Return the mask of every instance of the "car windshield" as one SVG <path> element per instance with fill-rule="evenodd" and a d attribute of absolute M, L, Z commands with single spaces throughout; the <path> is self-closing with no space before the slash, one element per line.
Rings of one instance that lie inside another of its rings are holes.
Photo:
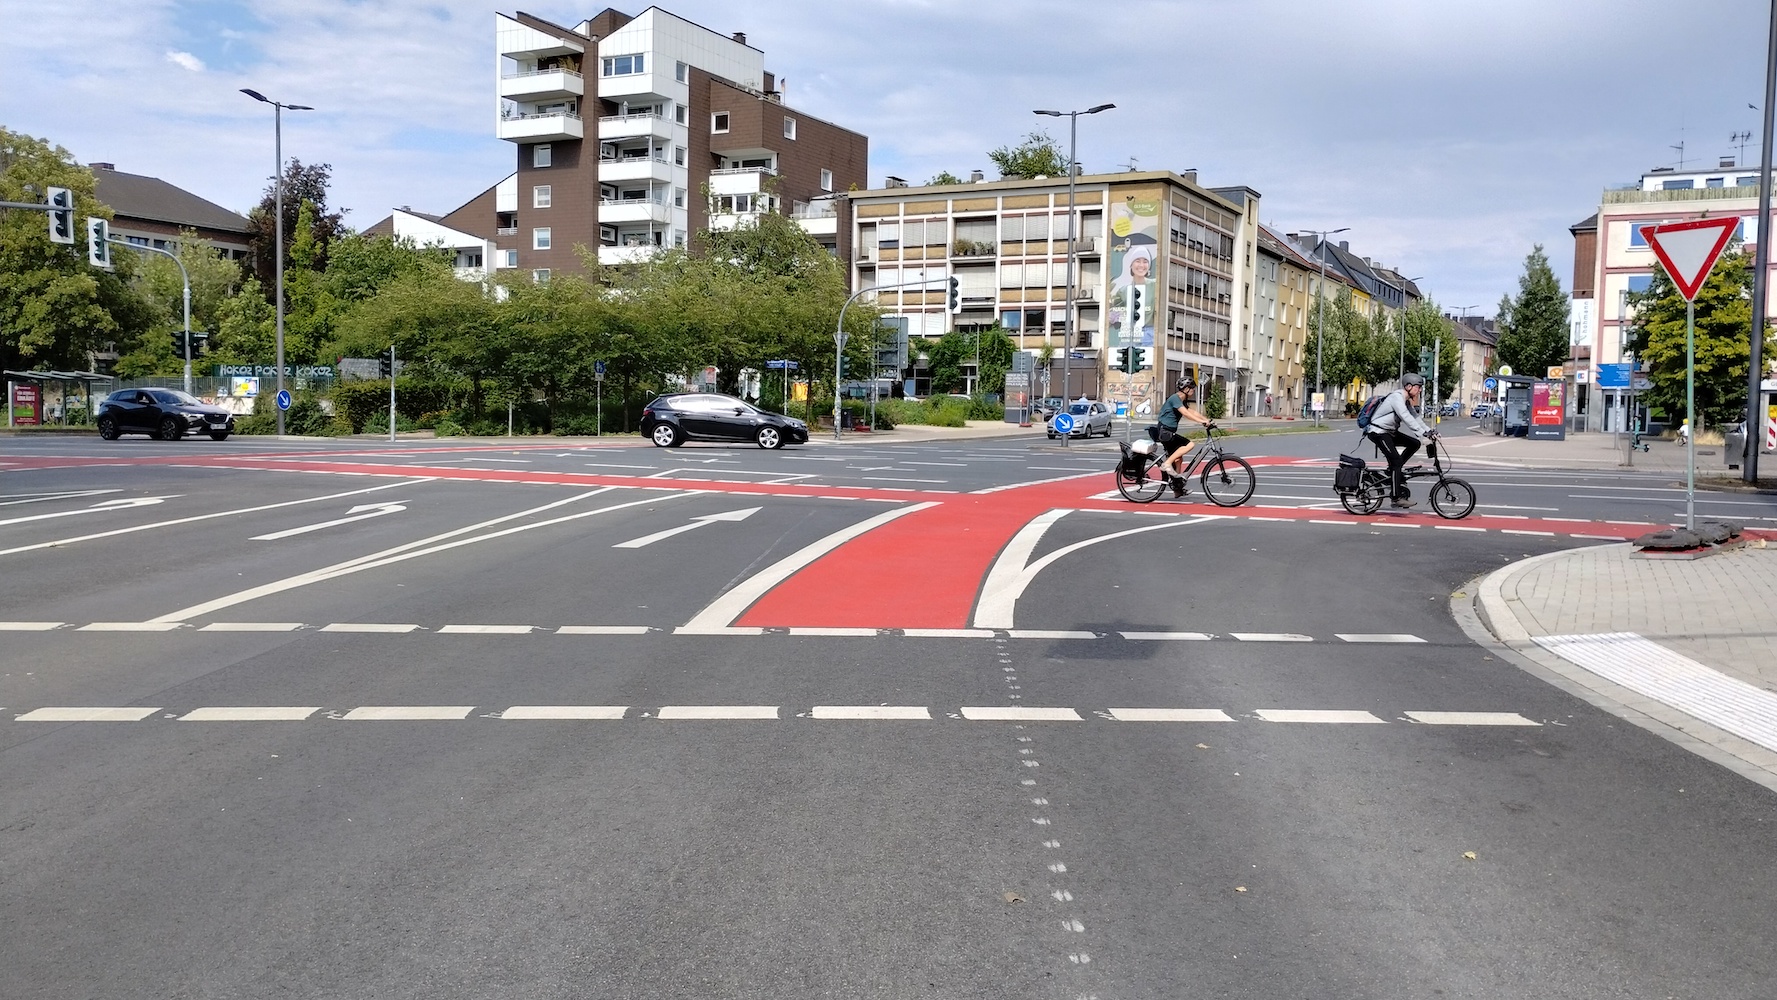
<path fill-rule="evenodd" d="M 1069 413 L 1076 415 L 1083 415 L 1089 413 L 1089 405 L 1082 403 L 1074 403 L 1069 408 Z"/>
<path fill-rule="evenodd" d="M 187 405 L 200 405 L 200 401 L 181 390 L 155 390 L 153 394 L 157 401 L 168 404 Z"/>

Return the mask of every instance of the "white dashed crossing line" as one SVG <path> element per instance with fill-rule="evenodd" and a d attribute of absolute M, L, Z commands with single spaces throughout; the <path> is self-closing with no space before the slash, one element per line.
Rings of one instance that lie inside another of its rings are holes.
<path fill-rule="evenodd" d="M 181 721 L 303 721 L 322 709 L 318 707 L 208 707 L 196 709 L 179 717 Z"/>
<path fill-rule="evenodd" d="M 1260 709 L 1253 713 L 1266 722 L 1310 723 L 1323 724 L 1387 724 L 1385 720 L 1365 711 Z"/>
<path fill-rule="evenodd" d="M 1111 717 L 1119 722 L 1233 722 L 1233 718 L 1220 709 L 1162 709 L 1114 708 L 1107 710 Z"/>
<path fill-rule="evenodd" d="M 931 720 L 931 715 L 928 709 L 922 706 L 814 706 L 810 713 L 810 718 L 838 720 Z"/>
<path fill-rule="evenodd" d="M 779 718 L 779 709 L 775 706 L 665 706 L 660 709 L 657 717 L 662 720 L 749 720 L 764 719 L 775 720 Z"/>
<path fill-rule="evenodd" d="M 341 718 L 348 721 L 394 721 L 463 720 L 474 710 L 474 706 L 366 706 L 352 709 Z"/>
<path fill-rule="evenodd" d="M 1336 637 L 1348 643 L 1424 643 L 1425 640 L 1415 635 L 1394 633 L 1335 633 Z"/>
<path fill-rule="evenodd" d="M 509 720 L 622 720 L 627 709 L 623 706 L 563 706 L 514 706 L 503 711 L 499 717 Z"/>
<path fill-rule="evenodd" d="M 25 722 L 134 722 L 141 721 L 160 711 L 160 707 L 46 707 L 27 712 L 18 716 L 16 721 Z"/>
<path fill-rule="evenodd" d="M 1082 721 L 1082 717 L 1073 708 L 1010 707 L 961 707 L 960 712 L 963 718 L 972 721 Z"/>

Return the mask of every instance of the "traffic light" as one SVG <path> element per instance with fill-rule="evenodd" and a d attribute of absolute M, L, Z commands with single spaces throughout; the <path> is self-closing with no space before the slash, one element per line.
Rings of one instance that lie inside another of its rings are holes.
<path fill-rule="evenodd" d="M 379 378 L 386 379 L 392 377 L 393 371 L 393 363 L 390 355 L 379 355 L 378 363 L 379 367 Z"/>
<path fill-rule="evenodd" d="M 53 206 L 49 214 L 49 238 L 53 243 L 74 244 L 74 200 L 71 190 L 63 187 L 48 187 L 48 203 Z"/>
<path fill-rule="evenodd" d="M 948 311 L 954 315 L 962 311 L 960 292 L 960 284 L 959 279 L 953 276 L 948 279 L 948 290 L 947 301 Z"/>
<path fill-rule="evenodd" d="M 87 220 L 87 227 L 89 251 L 89 264 L 109 270 L 112 266 L 107 220 L 90 216 Z"/>
<path fill-rule="evenodd" d="M 1139 333 L 1142 329 L 1148 325 L 1147 312 L 1148 308 L 1145 298 L 1145 286 L 1139 282 L 1128 286 L 1128 297 L 1130 318 L 1127 327 L 1130 331 Z"/>
<path fill-rule="evenodd" d="M 1132 375 L 1138 373 L 1139 353 L 1139 348 L 1131 345 L 1120 349 L 1121 355 L 1119 359 L 1119 366 L 1124 373 Z"/>
<path fill-rule="evenodd" d="M 1138 353 L 1138 370 L 1146 370 L 1154 367 L 1153 356 L 1153 349 L 1148 347 L 1141 347 L 1136 349 Z"/>
<path fill-rule="evenodd" d="M 1429 380 L 1435 375 L 1433 370 L 1436 364 L 1434 348 L 1424 345 L 1420 349 L 1419 372 Z"/>

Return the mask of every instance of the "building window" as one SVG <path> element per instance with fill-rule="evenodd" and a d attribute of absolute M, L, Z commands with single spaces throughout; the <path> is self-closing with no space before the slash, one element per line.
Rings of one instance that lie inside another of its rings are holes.
<path fill-rule="evenodd" d="M 641 54 L 609 57 L 604 58 L 602 62 L 602 72 L 605 77 L 637 74 L 645 72 L 645 56 Z"/>
<path fill-rule="evenodd" d="M 1647 291 L 1651 285 L 1652 275 L 1629 275 L 1627 281 L 1628 291 L 1632 293 L 1642 293 Z"/>
<path fill-rule="evenodd" d="M 1720 188 L 1724 187 L 1725 178 L 1721 177 L 1706 178 L 1705 185 L 1708 188 Z"/>
<path fill-rule="evenodd" d="M 823 191 L 833 191 L 833 175 L 831 169 L 822 169 L 820 172 L 820 186 Z"/>
<path fill-rule="evenodd" d="M 675 230 L 673 240 L 674 247 L 679 248 L 684 248 L 686 241 L 684 232 L 679 230 Z"/>
<path fill-rule="evenodd" d="M 533 146 L 533 168 L 547 168 L 551 166 L 552 160 L 551 144 L 538 144 Z"/>
<path fill-rule="evenodd" d="M 727 112 L 713 112 L 711 118 L 711 129 L 712 133 L 727 133 L 730 129 L 730 114 Z"/>
<path fill-rule="evenodd" d="M 546 227 L 533 228 L 533 250 L 549 250 L 551 246 L 551 227 Z"/>
<path fill-rule="evenodd" d="M 682 208 L 686 206 L 687 189 L 683 188 L 675 188 L 673 203 L 675 207 Z"/>
<path fill-rule="evenodd" d="M 1690 179 L 1678 179 L 1676 180 L 1667 180 L 1662 182 L 1662 190 L 1685 190 L 1694 188 L 1694 180 Z"/>
<path fill-rule="evenodd" d="M 540 209 L 546 209 L 551 207 L 552 197 L 552 185 L 535 185 L 533 189 L 533 208 Z"/>
<path fill-rule="evenodd" d="M 686 82 L 688 78 L 688 67 L 686 63 L 678 61 L 675 65 L 675 78 L 677 82 Z"/>
<path fill-rule="evenodd" d="M 516 268 L 518 265 L 518 250 L 503 250 L 504 262 L 503 266 L 507 268 Z"/>
<path fill-rule="evenodd" d="M 686 165 L 687 159 L 687 152 L 685 147 L 675 147 L 673 160 L 674 164 L 681 167 Z"/>
<path fill-rule="evenodd" d="M 550 269 L 544 268 L 539 269 L 534 269 L 532 273 L 534 283 L 539 284 L 543 284 L 548 282 L 550 275 Z"/>
<path fill-rule="evenodd" d="M 794 118 L 786 116 L 784 119 L 784 138 L 792 140 L 796 139 L 797 124 Z"/>
<path fill-rule="evenodd" d="M 680 103 L 675 106 L 675 120 L 678 125 L 688 125 L 688 107 L 684 104 Z"/>
<path fill-rule="evenodd" d="M 1754 175 L 1743 175 L 1738 178 L 1736 186 L 1757 186 L 1757 177 Z"/>

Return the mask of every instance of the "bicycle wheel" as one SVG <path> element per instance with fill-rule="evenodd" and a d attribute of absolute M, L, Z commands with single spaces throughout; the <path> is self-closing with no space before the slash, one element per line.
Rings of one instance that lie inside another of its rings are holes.
<path fill-rule="evenodd" d="M 1158 467 L 1154 465 L 1146 465 L 1140 475 L 1131 476 L 1120 467 L 1115 474 L 1117 489 L 1126 500 L 1137 503 L 1149 503 L 1159 498 L 1165 490 L 1166 484 L 1160 477 Z"/>
<path fill-rule="evenodd" d="M 1472 512 L 1476 504 L 1476 494 L 1471 485 L 1462 479 L 1452 478 L 1442 478 L 1432 485 L 1430 492 L 1431 504 L 1438 515 L 1447 519 L 1462 519 Z"/>
<path fill-rule="evenodd" d="M 1231 507 L 1238 506 L 1250 499 L 1256 487 L 1256 479 L 1252 467 L 1242 458 L 1232 455 L 1221 455 L 1209 462 L 1200 476 L 1200 483 L 1205 495 L 1218 506 Z"/>
<path fill-rule="evenodd" d="M 1361 516 L 1373 514 L 1382 506 L 1384 495 L 1381 490 L 1368 488 L 1357 491 L 1339 494 L 1340 501 L 1345 510 L 1352 514 Z"/>

